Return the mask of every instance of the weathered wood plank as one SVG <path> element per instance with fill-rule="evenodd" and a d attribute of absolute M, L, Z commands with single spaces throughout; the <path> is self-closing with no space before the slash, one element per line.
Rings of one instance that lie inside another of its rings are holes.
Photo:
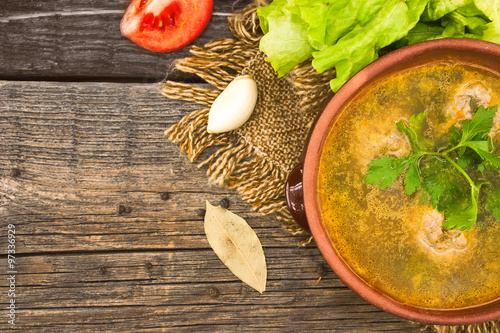
<path fill-rule="evenodd" d="M 387 314 L 367 303 L 351 291 L 333 274 L 314 245 L 304 248 L 296 246 L 300 238 L 287 233 L 273 217 L 265 217 L 255 212 L 232 191 L 207 183 L 204 170 L 195 168 L 163 135 L 164 129 L 198 106 L 169 100 L 161 96 L 158 84 L 22 82 L 2 81 L 0 86 L 0 230 L 5 231 L 9 223 L 16 225 L 16 290 L 17 320 L 15 328 L 7 324 L 7 297 L 0 298 L 0 330 L 12 329 L 24 332 L 129 331 L 302 331 L 325 330 L 336 332 L 396 331 L 419 332 L 411 323 Z M 209 247 L 204 235 L 202 221 L 196 210 L 203 207 L 206 198 L 215 204 L 224 197 L 230 198 L 231 210 L 244 217 L 256 231 L 264 246 L 269 271 L 267 291 L 261 295 L 244 285 L 227 270 Z M 0 289 L 8 289 L 7 238 L 4 232 L 0 237 Z"/>
<path fill-rule="evenodd" d="M 231 275 L 210 250 L 150 252 L 44 256 L 24 256 L 19 259 L 17 279 L 18 319 L 16 326 L 25 328 L 64 327 L 79 331 L 87 325 L 93 325 L 92 330 L 106 329 L 105 318 L 111 322 L 114 331 L 125 331 L 147 327 L 189 329 L 205 329 L 232 330 L 281 329 L 287 331 L 298 329 L 326 329 L 342 332 L 353 330 L 359 331 L 394 330 L 416 331 L 412 324 L 405 322 L 374 308 L 348 290 L 332 273 L 317 269 L 317 263 L 308 256 L 294 257 L 290 249 L 266 248 L 269 275 L 268 290 L 261 295 L 244 285 Z M 302 269 L 290 267 L 291 260 Z M 86 317 L 92 312 L 92 318 Z"/>
<path fill-rule="evenodd" d="M 188 228 L 194 223 L 186 220 L 196 218 L 196 209 L 203 207 L 207 192 L 200 194 L 200 186 L 206 186 L 209 194 L 211 187 L 198 181 L 204 172 L 194 169 L 200 177 L 181 185 L 179 181 L 191 167 L 177 149 L 163 137 L 164 130 L 194 106 L 168 100 L 159 94 L 159 85 L 126 84 L 116 86 L 108 84 L 12 83 L 5 82 L 1 88 L 4 92 L 0 117 L 2 149 L 1 165 L 4 209 L 8 210 L 5 217 L 9 221 L 20 223 L 17 216 L 22 213 L 36 216 L 37 223 L 19 230 L 31 236 L 19 245 L 24 253 L 40 252 L 120 249 L 125 246 L 140 248 L 164 248 L 177 246 L 164 238 L 173 232 L 163 228 L 157 229 L 168 216 L 179 222 L 179 227 Z M 173 192 L 167 202 L 161 199 L 162 192 Z M 192 209 L 184 206 L 176 210 L 181 202 L 192 202 Z M 8 177 L 13 169 L 20 171 L 18 177 Z M 119 212 L 120 206 L 132 209 L 132 212 Z M 112 235 L 116 242 L 110 242 L 104 235 Z M 72 226 L 62 232 L 60 226 Z M 191 242 L 185 241 L 182 246 L 189 247 Z M 145 242 L 136 242 L 140 236 Z M 198 238 L 203 230 L 197 229 Z M 213 188 L 214 195 L 220 190 Z"/>
<path fill-rule="evenodd" d="M 170 53 L 155 53 L 141 48 L 120 34 L 119 26 L 121 18 L 131 0 L 110 0 L 106 1 L 88 0 L 69 1 L 65 0 L 45 1 L 3 0 L 0 6 L 0 79 L 63 80 L 132 80 L 136 82 L 162 80 L 167 76 L 175 80 L 195 80 L 194 76 L 172 71 L 172 63 L 175 59 L 187 56 L 189 47 Z M 228 37 L 232 36 L 227 26 L 227 16 L 236 9 L 241 8 L 250 0 L 215 0 L 214 5 L 214 12 L 207 28 L 195 41 L 193 45 L 202 45 L 216 38 Z"/>
<path fill-rule="evenodd" d="M 19 233 L 31 235 L 18 245 L 23 253 L 33 253 L 67 251 L 116 250 L 125 247 L 139 249 L 192 248 L 204 233 L 196 210 L 204 207 L 205 198 L 215 203 L 233 192 L 208 184 L 203 170 L 197 170 L 163 135 L 164 130 L 190 110 L 195 110 L 196 106 L 169 100 L 159 94 L 159 85 L 82 83 L 26 83 L 4 82 L 0 88 L 4 93 L 0 98 L 0 148 L 2 152 L 0 161 L 3 209 L 5 221 L 22 225 Z M 23 225 L 18 216 L 30 214 L 37 223 Z M 241 203 L 231 206 L 238 213 L 249 209 Z M 161 194 L 169 191 L 169 200 L 162 200 Z M 18 170 L 19 174 L 13 177 L 12 170 Z M 249 216 L 258 217 L 258 213 L 250 212 Z M 167 228 L 165 222 L 167 218 L 171 221 Z M 126 207 L 120 214 L 120 206 Z"/>

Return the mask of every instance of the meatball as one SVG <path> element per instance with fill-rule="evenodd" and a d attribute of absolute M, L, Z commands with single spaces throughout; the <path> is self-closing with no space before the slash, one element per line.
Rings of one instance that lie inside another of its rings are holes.
<path fill-rule="evenodd" d="M 458 125 L 460 121 L 465 120 L 472 119 L 473 113 L 479 106 L 488 107 L 491 101 L 491 96 L 487 89 L 480 83 L 473 82 L 475 83 L 468 83 L 461 87 L 450 102 L 445 105 L 445 113 L 447 117 L 452 125 Z"/>
<path fill-rule="evenodd" d="M 373 124 L 367 121 L 363 122 L 357 128 L 358 134 L 355 136 L 358 137 L 356 158 L 359 166 L 364 174 L 368 169 L 368 164 L 376 157 L 382 155 L 387 156 L 400 157 L 407 156 L 411 153 L 412 149 L 407 137 L 397 129 L 395 122 L 391 119 L 387 119 L 377 123 L 377 126 L 373 126 Z"/>
<path fill-rule="evenodd" d="M 437 252 L 443 252 L 455 249 L 464 249 L 467 245 L 467 240 L 462 231 L 451 229 L 442 229 L 441 226 L 444 219 L 443 215 L 436 210 L 432 209 L 425 212 L 422 218 L 422 223 L 420 231 L 420 237 L 427 245 L 431 247 Z"/>

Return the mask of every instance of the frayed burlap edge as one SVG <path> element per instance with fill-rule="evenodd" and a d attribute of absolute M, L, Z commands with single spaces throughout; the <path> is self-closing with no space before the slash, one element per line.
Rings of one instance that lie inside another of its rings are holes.
<path fill-rule="evenodd" d="M 500 320 L 495 320 L 488 322 L 472 325 L 451 326 L 429 325 L 424 325 L 418 324 L 422 330 L 430 329 L 437 333 L 500 333 Z"/>
<path fill-rule="evenodd" d="M 258 0 L 228 18 L 229 26 L 235 38 L 217 39 L 201 47 L 194 46 L 190 51 L 193 57 L 176 60 L 175 68 L 183 72 L 195 74 L 217 89 L 207 89 L 188 84 L 169 81 L 165 82 L 162 92 L 167 98 L 190 101 L 207 107 L 191 113 L 169 129 L 165 133 L 172 141 L 178 143 L 182 151 L 186 153 L 191 161 L 196 161 L 208 147 L 218 146 L 217 150 L 200 162 L 198 166 L 207 166 L 209 181 L 216 184 L 236 189 L 244 200 L 250 203 L 255 209 L 264 214 L 274 214 L 287 230 L 295 235 L 303 235 L 304 239 L 298 244 L 307 245 L 313 238 L 296 224 L 287 208 L 283 188 L 291 168 L 280 164 L 280 161 L 272 160 L 245 138 L 237 133 L 210 134 L 206 131 L 209 108 L 215 99 L 236 76 L 242 73 L 256 57 L 263 56 L 258 47 L 261 33 L 258 27 L 256 8 L 267 4 L 267 1 Z M 318 92 L 327 97 L 329 93 L 329 82 L 335 72 L 329 71 L 322 74 L 316 73 L 310 64 L 306 62 L 295 69 L 285 79 L 295 87 L 300 97 L 299 108 L 306 112 L 314 111 L 324 102 L 324 98 L 318 98 Z"/>
<path fill-rule="evenodd" d="M 219 148 L 198 164 L 199 168 L 205 165 L 210 182 L 230 188 L 236 188 L 240 195 L 256 209 L 264 214 L 275 214 L 278 220 L 282 222 L 285 228 L 294 235 L 302 235 L 306 238 L 298 244 L 305 245 L 311 242 L 312 238 L 295 224 L 287 208 L 284 199 L 277 199 L 276 191 L 281 192 L 290 170 L 257 151 L 245 138 L 234 133 L 210 134 L 206 131 L 209 108 L 215 99 L 236 76 L 242 73 L 252 60 L 259 55 L 258 45 L 261 35 L 258 25 L 256 8 L 269 4 L 268 0 L 256 0 L 242 10 L 229 17 L 229 27 L 236 39 L 219 39 L 207 44 L 203 48 L 194 46 L 189 52 L 195 57 L 177 60 L 175 69 L 188 73 L 196 74 L 217 89 L 207 89 L 187 84 L 170 81 L 166 81 L 162 93 L 169 98 L 193 102 L 207 107 L 187 115 L 164 133 L 173 141 L 178 143 L 182 151 L 187 153 L 190 161 L 195 162 L 207 148 L 214 146 Z M 317 98 L 319 94 L 326 95 L 329 90 L 329 80 L 335 76 L 334 69 L 318 75 L 309 62 L 303 62 L 283 78 L 297 88 L 296 92 L 300 96 L 299 107 L 305 112 L 314 112 L 324 103 L 323 99 Z M 431 330 L 437 333 L 500 333 L 500 321 L 496 320 L 474 325 L 452 326 L 430 325 L 413 323 L 422 330 Z"/>

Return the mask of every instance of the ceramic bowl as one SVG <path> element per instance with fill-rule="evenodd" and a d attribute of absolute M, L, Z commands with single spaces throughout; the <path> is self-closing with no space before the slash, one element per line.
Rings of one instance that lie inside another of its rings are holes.
<path fill-rule="evenodd" d="M 444 39 L 419 43 L 399 49 L 382 57 L 359 72 L 344 85 L 333 97 L 318 117 L 310 133 L 303 155 L 302 162 L 291 172 L 286 185 L 287 202 L 292 215 L 303 228 L 310 231 L 320 251 L 337 276 L 349 287 L 372 304 L 388 312 L 409 320 L 425 323 L 447 325 L 459 325 L 477 323 L 493 320 L 500 318 L 500 299 L 481 305 L 467 308 L 440 310 L 415 307 L 396 301 L 372 288 L 359 278 L 345 263 L 336 252 L 322 223 L 319 207 L 316 182 L 322 145 L 337 114 L 362 88 L 383 76 L 416 66 L 420 66 L 440 58 L 453 59 L 489 68 L 500 73 L 500 45 L 482 41 L 466 39 Z"/>

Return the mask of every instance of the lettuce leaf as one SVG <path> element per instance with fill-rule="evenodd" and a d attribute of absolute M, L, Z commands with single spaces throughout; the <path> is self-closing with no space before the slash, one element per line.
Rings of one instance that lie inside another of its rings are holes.
<path fill-rule="evenodd" d="M 452 12 L 447 14 L 442 20 L 442 25 L 446 28 L 443 32 L 443 37 L 456 38 L 475 38 L 480 39 L 483 35 L 483 31 L 487 29 L 486 23 L 488 23 L 487 19 L 476 7 L 473 3 L 458 8 Z"/>
<path fill-rule="evenodd" d="M 450 0 L 432 0 L 422 15 L 421 20 L 406 36 L 391 45 L 397 48 L 423 41 L 445 38 L 466 38 L 483 39 L 483 32 L 487 29 L 488 19 L 475 5 L 472 1 Z"/>
<path fill-rule="evenodd" d="M 443 38 L 444 27 L 434 22 L 418 22 L 414 28 L 410 30 L 406 36 L 392 44 L 393 47 L 398 48 L 409 45 L 419 42 L 437 39 Z"/>
<path fill-rule="evenodd" d="M 299 7 L 288 4 L 286 0 L 275 0 L 272 4 L 266 7 L 258 8 L 257 13 L 259 17 L 261 28 L 265 34 L 261 39 L 259 47 L 267 56 L 273 67 L 281 77 L 298 64 L 310 58 L 314 49 L 309 45 L 307 31 L 309 26 L 304 20 L 301 15 Z"/>
<path fill-rule="evenodd" d="M 317 50 L 321 50 L 335 43 L 341 37 L 353 29 L 356 24 L 358 10 L 361 4 L 360 0 L 336 0 L 338 1 L 327 3 L 322 2 L 316 4 L 310 1 L 308 5 L 301 5 L 300 7 L 302 18 L 310 25 L 307 32 L 310 45 Z"/>
<path fill-rule="evenodd" d="M 412 27 L 416 25 L 429 0 L 410 0 L 405 2 L 400 0 L 340 0 L 336 1 L 322 0 L 275 0 L 269 5 L 257 10 L 264 35 L 260 42 L 260 48 L 267 56 L 271 64 L 281 77 L 299 63 L 313 57 L 313 65 L 319 73 L 335 65 L 337 76 L 331 83 L 332 90 L 337 91 L 348 79 L 365 66 L 378 58 L 378 50 L 405 36 Z"/>
<path fill-rule="evenodd" d="M 474 0 L 476 7 L 485 14 L 491 22 L 486 24 L 486 29 L 483 33 L 482 39 L 491 42 L 500 43 L 500 0 Z"/>
<path fill-rule="evenodd" d="M 475 38 L 500 43 L 500 0 L 354 0 L 274 0 L 271 4 L 257 10 L 262 31 L 265 33 L 260 42 L 260 48 L 266 55 L 271 64 L 281 77 L 300 63 L 311 58 L 314 68 L 320 73 L 335 66 L 336 76 L 331 82 L 331 88 L 335 92 L 350 78 L 361 69 L 378 58 L 378 51 L 385 47 L 400 47 L 422 41 L 443 38 Z"/>
<path fill-rule="evenodd" d="M 423 14 L 422 13 L 421 21 L 425 22 L 430 21 L 435 21 L 452 12 L 456 10 L 457 8 L 462 7 L 472 2 L 472 0 L 430 0 L 429 4 Z"/>
<path fill-rule="evenodd" d="M 314 59 L 312 63 L 314 68 L 320 73 L 329 68 L 335 66 L 337 77 L 331 81 L 331 88 L 335 92 L 352 76 L 364 67 L 378 58 L 378 50 L 391 44 L 397 40 L 403 37 L 416 25 L 419 20 L 420 16 L 429 0 L 411 0 L 404 2 L 397 0 L 389 0 L 376 12 L 372 12 L 365 25 L 359 24 L 351 31 L 340 39 L 333 45 L 323 50 L 317 52 L 313 52 Z M 365 6 L 369 3 L 365 1 Z"/>

